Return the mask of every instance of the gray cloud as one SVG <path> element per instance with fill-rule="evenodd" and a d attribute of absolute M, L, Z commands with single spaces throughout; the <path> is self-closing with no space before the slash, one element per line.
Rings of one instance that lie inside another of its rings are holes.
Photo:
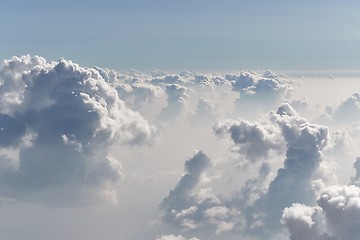
<path fill-rule="evenodd" d="M 278 128 L 270 125 L 263 125 L 257 122 L 241 121 L 237 121 L 227 120 L 229 121 L 219 122 L 213 127 L 213 129 L 216 135 L 221 136 L 229 134 L 234 144 L 234 150 L 245 156 L 246 158 L 252 162 L 258 161 L 260 159 L 264 159 L 269 156 L 269 152 L 272 150 L 280 151 L 283 147 L 284 143 L 281 133 Z"/>

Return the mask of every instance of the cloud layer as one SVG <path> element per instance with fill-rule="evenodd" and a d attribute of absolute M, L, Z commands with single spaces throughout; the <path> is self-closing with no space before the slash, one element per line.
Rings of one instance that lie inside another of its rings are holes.
<path fill-rule="evenodd" d="M 118 206 L 110 211 L 127 226 L 135 225 L 124 230 L 122 238 L 169 240 L 232 239 L 355 240 L 359 234 L 359 152 L 356 147 L 359 143 L 358 94 L 349 94 L 345 99 L 321 112 L 322 106 L 296 92 L 300 85 L 288 76 L 270 72 L 209 73 L 185 72 L 176 75 L 156 70 L 148 74 L 135 71 L 122 72 L 96 67 L 82 67 L 69 60 L 48 61 L 41 57 L 25 55 L 4 61 L 0 70 L 0 203 L 47 205 L 59 210 L 63 207 L 100 207 L 94 204 L 106 201 Z M 143 230 L 129 235 L 134 228 Z M 191 155 L 192 149 L 203 149 Z M 178 170 L 184 165 L 183 174 Z"/>

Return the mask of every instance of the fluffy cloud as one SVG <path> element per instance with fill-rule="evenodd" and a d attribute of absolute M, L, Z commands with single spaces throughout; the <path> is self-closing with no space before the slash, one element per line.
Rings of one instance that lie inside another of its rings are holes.
<path fill-rule="evenodd" d="M 121 177 L 121 163 L 110 155 L 109 148 L 115 143 L 120 142 L 131 145 L 146 144 L 151 144 L 156 133 L 154 128 L 136 112 L 128 108 L 120 98 L 116 90 L 102 76 L 98 68 L 84 68 L 70 61 L 62 59 L 56 62 L 48 62 L 43 58 L 36 56 L 31 58 L 29 55 L 5 60 L 0 71 L 0 135 L 0 144 L 4 151 L 15 149 L 18 153 L 18 158 L 8 170 L 2 170 L 1 177 L 1 194 L 19 199 L 31 201 L 49 201 L 49 204 L 71 204 L 71 200 L 92 201 L 91 199 L 104 197 L 115 203 L 117 193 L 112 185 Z"/>
<path fill-rule="evenodd" d="M 210 160 L 204 153 L 200 151 L 187 161 L 185 163 L 185 168 L 186 172 L 179 181 L 174 189 L 170 191 L 168 196 L 164 198 L 160 206 L 160 207 L 164 214 L 163 219 L 166 223 L 170 223 L 178 228 L 188 230 L 195 230 L 200 233 L 203 231 L 207 232 L 211 228 L 215 228 L 215 234 L 219 234 L 233 230 L 238 223 L 237 220 L 239 213 L 235 208 L 228 207 L 216 196 L 209 191 L 209 189 L 199 189 L 199 185 L 202 175 L 207 167 L 209 166 Z"/>
<path fill-rule="evenodd" d="M 280 103 L 280 101 L 284 99 L 289 97 L 294 88 L 294 82 L 290 80 L 284 79 L 271 71 L 267 71 L 263 74 L 254 73 L 246 72 L 242 72 L 235 75 L 228 74 L 224 77 L 231 81 L 232 90 L 240 93 L 240 98 L 236 100 L 236 105 L 240 113 L 246 114 L 249 112 L 256 112 L 262 110 L 268 111 L 270 109 L 274 106 Z"/>
<path fill-rule="evenodd" d="M 290 233 L 290 240 L 320 240 L 319 224 L 316 219 L 317 215 L 318 209 L 304 205 L 304 204 L 295 203 L 290 207 L 284 209 L 282 217 L 282 222 L 288 229 Z"/>
<path fill-rule="evenodd" d="M 270 184 L 268 191 L 261 204 L 265 207 L 266 214 L 265 223 L 271 227 L 275 227 L 280 224 L 277 219 L 280 219 L 282 211 L 284 208 L 296 202 L 303 203 L 310 203 L 315 200 L 314 191 L 312 187 L 313 176 L 322 161 L 322 151 L 328 142 L 329 138 L 328 127 L 311 124 L 301 117 L 287 104 L 283 104 L 272 117 L 273 121 L 278 125 L 281 130 L 287 145 L 286 156 L 283 167 L 278 170 L 277 175 Z"/>
<path fill-rule="evenodd" d="M 350 123 L 356 121 L 360 118 L 360 93 L 354 93 L 354 94 L 341 103 L 334 111 L 333 114 L 333 119 L 342 123 Z"/>
<path fill-rule="evenodd" d="M 182 177 L 177 185 L 162 202 L 161 209 L 165 212 L 164 220 L 182 229 L 186 229 L 200 233 L 210 226 L 218 226 L 214 234 L 221 234 L 229 231 L 269 237 L 281 229 L 281 217 L 284 208 L 289 207 L 294 203 L 310 204 L 315 202 L 318 189 L 314 189 L 314 181 L 326 181 L 321 173 L 324 169 L 322 168 L 323 162 L 322 152 L 329 140 L 329 133 L 327 127 L 309 123 L 306 119 L 302 118 L 289 104 L 282 104 L 276 112 L 272 112 L 269 116 L 269 121 L 262 124 L 257 122 L 227 120 L 214 126 L 215 134 L 220 136 L 229 135 L 235 147 L 236 152 L 245 157 L 256 166 L 260 163 L 258 175 L 247 180 L 241 188 L 228 196 L 217 195 L 209 191 L 205 197 L 201 196 L 200 177 L 208 165 L 202 165 L 201 171 L 194 171 L 186 166 L 186 174 Z M 272 164 L 269 158 L 276 156 L 278 158 L 285 155 L 283 165 L 274 176 L 271 172 Z M 200 156 L 196 155 L 187 162 L 200 162 Z M 279 154 L 270 155 L 270 151 L 275 151 Z"/>
<path fill-rule="evenodd" d="M 249 160 L 252 162 L 268 157 L 270 150 L 276 150 L 280 151 L 283 145 L 283 140 L 278 128 L 270 125 L 263 125 L 257 122 L 241 121 L 235 121 L 229 120 L 222 122 L 218 122 L 213 128 L 216 135 L 221 136 L 229 134 L 234 144 L 234 150 L 245 156 Z"/>
<path fill-rule="evenodd" d="M 239 152 L 250 159 L 266 161 L 261 166 L 257 177 L 254 177 L 245 182 L 239 193 L 232 201 L 240 203 L 240 210 L 244 213 L 246 226 L 244 230 L 249 233 L 263 236 L 266 234 L 271 234 L 281 229 L 280 221 L 283 209 L 297 202 L 302 203 L 311 203 L 315 201 L 316 197 L 316 192 L 313 188 L 314 180 L 322 181 L 325 179 L 318 179 L 321 169 L 320 167 L 323 162 L 322 151 L 329 141 L 328 127 L 312 124 L 305 119 L 299 116 L 295 110 L 288 104 L 282 104 L 277 111 L 270 114 L 270 122 L 262 124 L 255 122 L 239 121 L 228 121 L 227 123 L 218 125 L 214 128 L 216 134 L 221 135 L 225 133 L 230 134 L 232 140 L 237 147 Z M 269 181 L 270 171 L 270 165 L 266 163 L 270 150 L 279 150 L 285 148 L 285 159 L 282 167 L 278 169 L 277 173 L 273 179 Z"/>
<path fill-rule="evenodd" d="M 164 107 L 161 111 L 159 115 L 159 119 L 167 121 L 172 121 L 176 119 L 182 112 L 186 105 L 186 98 L 187 100 L 188 96 L 186 93 L 187 88 L 178 84 L 171 84 L 166 86 L 165 91 L 167 95 L 167 106 Z"/>
<path fill-rule="evenodd" d="M 200 240 L 197 238 L 191 238 L 189 239 L 184 237 L 180 235 L 174 235 L 170 234 L 172 235 L 165 235 L 158 238 L 155 240 Z"/>
<path fill-rule="evenodd" d="M 145 106 L 151 103 L 158 97 L 162 95 L 162 89 L 158 86 L 151 84 L 150 80 L 151 76 L 146 75 L 138 73 L 123 74 L 112 70 L 95 67 L 95 68 L 106 82 L 110 83 L 117 91 L 120 98 L 125 101 L 127 106 L 131 106 L 132 109 L 141 110 Z"/>
<path fill-rule="evenodd" d="M 291 207 L 285 209 L 282 218 L 282 222 L 288 229 L 290 235 L 290 239 L 295 240 L 309 239 L 320 240 L 353 240 L 358 239 L 360 232 L 360 188 L 354 185 L 346 185 L 344 186 L 332 186 L 324 190 L 319 197 L 317 201 L 318 206 L 314 207 L 310 207 L 298 204 L 295 204 Z"/>
<path fill-rule="evenodd" d="M 211 99 L 200 98 L 197 105 L 196 109 L 194 113 L 189 115 L 188 118 L 190 122 L 196 126 L 200 126 L 205 124 L 211 124 L 211 126 L 217 117 L 218 117 L 219 113 L 217 104 L 210 100 Z"/>

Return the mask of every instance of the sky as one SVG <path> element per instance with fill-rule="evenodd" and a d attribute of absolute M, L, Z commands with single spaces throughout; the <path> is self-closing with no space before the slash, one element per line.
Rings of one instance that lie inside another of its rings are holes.
<path fill-rule="evenodd" d="M 218 240 L 357 240 L 360 233 L 360 114 L 360 31 L 359 3 L 355 1 L 282 1 L 204 0 L 104 1 L 18 1 L 1 2 L 0 19 L 2 32 L 0 39 L 0 238 L 15 240 L 99 240 Z"/>
<path fill-rule="evenodd" d="M 359 66 L 360 46 L 360 34 L 357 27 L 360 23 L 360 18 L 358 14 L 359 1 L 351 0 L 342 1 L 330 0 L 292 2 L 283 0 L 265 1 L 261 0 L 249 1 L 227 0 L 223 1 L 209 0 L 184 1 L 173 0 L 101 1 L 43 1 L 39 0 L 31 1 L 18 0 L 2 2 L 1 15 L 2 36 L 0 51 L 5 59 L 14 55 L 39 54 L 50 59 L 69 58 L 86 66 L 99 66 L 122 70 L 135 69 L 145 71 L 156 69 L 172 71 L 192 70 L 207 71 L 225 71 L 242 69 L 311 70 L 354 70 Z"/>

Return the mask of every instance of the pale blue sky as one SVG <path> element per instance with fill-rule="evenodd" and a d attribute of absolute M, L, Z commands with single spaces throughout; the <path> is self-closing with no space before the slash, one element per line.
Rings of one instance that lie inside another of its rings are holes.
<path fill-rule="evenodd" d="M 355 0 L 304 0 L 300 1 L 282 0 L 157 0 L 135 0 L 71 1 L 20 0 L 16 1 L 1 1 L 0 20 L 2 31 L 0 38 L 0 52 L 2 59 L 27 53 L 41 55 L 50 60 L 56 60 L 62 56 L 86 66 L 95 65 L 123 70 L 134 69 L 147 71 L 155 68 L 163 70 L 178 71 L 182 70 L 221 71 L 247 69 L 304 70 L 335 70 L 360 69 L 360 2 Z"/>

